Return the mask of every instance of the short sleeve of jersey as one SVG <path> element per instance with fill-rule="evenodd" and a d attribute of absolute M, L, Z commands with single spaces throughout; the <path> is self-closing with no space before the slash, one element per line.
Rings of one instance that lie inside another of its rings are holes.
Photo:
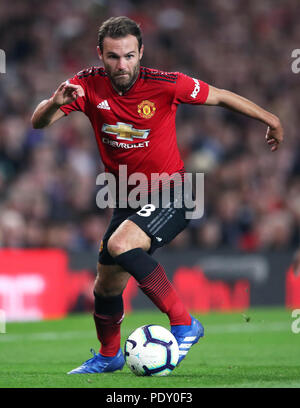
<path fill-rule="evenodd" d="M 178 73 L 178 76 L 176 84 L 176 89 L 174 97 L 174 103 L 177 104 L 181 103 L 192 104 L 204 104 L 207 100 L 209 89 L 209 85 L 201 80 L 190 77 L 182 73 Z"/>
<path fill-rule="evenodd" d="M 74 77 L 68 80 L 68 82 L 72 84 L 81 85 L 85 93 L 85 96 L 81 97 L 77 97 L 75 101 L 70 104 L 64 105 L 59 108 L 67 115 L 71 112 L 74 111 L 81 111 L 85 113 L 86 111 L 86 96 L 87 94 L 85 85 L 84 81 L 80 80 L 76 74 Z"/>

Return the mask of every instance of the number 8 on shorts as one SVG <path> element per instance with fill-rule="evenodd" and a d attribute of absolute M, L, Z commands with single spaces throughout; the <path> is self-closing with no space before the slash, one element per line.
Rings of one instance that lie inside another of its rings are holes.
<path fill-rule="evenodd" d="M 146 217 L 150 216 L 153 211 L 155 211 L 156 207 L 152 204 L 148 204 L 144 205 L 141 209 L 136 213 L 141 216 Z"/>

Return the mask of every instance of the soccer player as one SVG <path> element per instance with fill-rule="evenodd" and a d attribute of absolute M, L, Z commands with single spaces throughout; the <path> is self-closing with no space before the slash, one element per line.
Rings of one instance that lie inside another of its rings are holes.
<path fill-rule="evenodd" d="M 278 118 L 245 98 L 226 90 L 216 88 L 202 81 L 177 72 L 166 72 L 140 66 L 144 50 L 139 24 L 126 17 L 113 17 L 104 22 L 99 29 L 97 52 L 104 66 L 85 69 L 59 86 L 52 96 L 38 105 L 32 116 L 32 124 L 35 129 L 49 126 L 72 111 L 83 111 L 92 123 L 100 154 L 106 171 L 118 177 L 119 165 L 126 165 L 128 177 L 136 172 L 143 173 L 149 182 L 152 174 L 168 174 L 172 180 L 173 173 L 184 175 L 184 165 L 179 153 L 176 141 L 175 120 L 177 106 L 182 103 L 199 105 L 203 104 L 225 107 L 267 124 L 266 141 L 274 152 L 283 140 L 283 130 Z M 204 333 L 203 327 L 199 321 L 190 315 L 168 279 L 162 266 L 151 256 L 156 249 L 168 243 L 188 225 L 183 201 L 180 209 L 175 204 L 175 194 L 171 195 L 167 208 L 149 203 L 141 208 L 120 208 L 116 206 L 109 226 L 102 240 L 94 289 L 95 304 L 94 319 L 98 338 L 101 344 L 99 352 L 68 374 L 112 372 L 123 368 L 124 358 L 120 345 L 120 326 L 124 316 L 122 294 L 129 278 L 133 275 L 141 289 L 162 312 L 167 314 L 170 321 L 171 331 L 177 340 L 180 352 L 179 364 L 192 346 L 197 343 Z M 158 195 L 165 188 L 163 179 Z M 149 186 L 146 196 L 152 190 Z"/>

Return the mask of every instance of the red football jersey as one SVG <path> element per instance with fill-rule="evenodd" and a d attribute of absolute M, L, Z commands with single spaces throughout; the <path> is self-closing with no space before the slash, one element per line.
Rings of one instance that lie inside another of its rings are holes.
<path fill-rule="evenodd" d="M 206 83 L 178 72 L 167 72 L 141 67 L 138 78 L 131 88 L 121 96 L 112 87 L 110 80 L 104 69 L 100 67 L 93 67 L 82 71 L 69 80 L 70 83 L 81 85 L 85 93 L 85 97 L 78 97 L 72 104 L 61 106 L 62 111 L 67 115 L 72 111 L 82 111 L 88 116 L 93 127 L 102 160 L 106 170 L 118 176 L 119 165 L 127 165 L 127 175 L 137 172 L 144 173 L 150 182 L 152 173 L 166 173 L 170 175 L 179 172 L 184 166 L 178 149 L 176 137 L 175 119 L 177 107 L 180 103 L 195 104 L 203 104 L 207 99 L 209 87 Z"/>

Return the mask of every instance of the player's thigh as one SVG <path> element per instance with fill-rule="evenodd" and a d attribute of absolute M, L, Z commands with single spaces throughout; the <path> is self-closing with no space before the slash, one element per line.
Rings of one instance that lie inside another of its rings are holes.
<path fill-rule="evenodd" d="M 177 209 L 174 205 L 174 201 L 171 201 L 169 207 L 155 207 L 153 204 L 153 208 L 145 214 L 141 210 L 130 216 L 129 220 L 136 224 L 149 238 L 150 244 L 148 251 L 151 255 L 156 249 L 160 248 L 169 243 L 181 232 L 186 228 L 190 220 L 186 218 L 186 210 L 183 206 Z"/>
<path fill-rule="evenodd" d="M 97 267 L 97 274 L 94 287 L 94 291 L 99 295 L 106 296 L 115 296 L 123 292 L 126 287 L 128 281 L 131 276 L 128 272 L 124 271 L 122 267 L 116 264 L 114 265 L 104 265 L 98 262 Z"/>
<path fill-rule="evenodd" d="M 136 223 L 131 220 L 125 220 L 114 232 L 111 236 L 108 242 L 107 247 L 110 254 L 115 257 L 123 253 L 135 248 L 141 248 L 147 251 L 150 249 L 151 243 L 151 239 Z"/>

